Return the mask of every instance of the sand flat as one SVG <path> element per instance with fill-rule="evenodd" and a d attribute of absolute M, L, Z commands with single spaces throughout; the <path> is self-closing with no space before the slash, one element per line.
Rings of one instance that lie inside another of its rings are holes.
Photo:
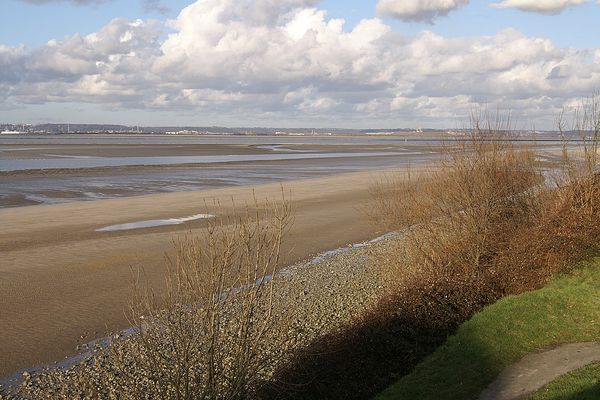
<path fill-rule="evenodd" d="M 76 143 L 68 143 L 66 138 L 33 138 L 22 144 L 0 144 L 0 208 L 25 206 L 35 204 L 55 204 L 135 196 L 160 193 L 206 190 L 231 186 L 257 185 L 286 180 L 306 179 L 343 173 L 391 168 L 428 161 L 440 155 L 432 143 L 407 144 L 402 141 L 373 143 L 367 138 L 352 138 L 332 139 L 314 138 L 288 143 L 287 139 L 274 137 L 252 138 L 239 137 L 224 139 L 198 137 L 189 139 L 196 143 L 187 143 L 189 138 L 136 138 L 133 144 L 123 138 L 69 138 Z"/>
<path fill-rule="evenodd" d="M 146 220 L 176 218 L 202 213 L 228 215 L 234 212 L 230 202 L 232 198 L 239 204 L 252 201 L 253 189 L 258 200 L 281 198 L 281 187 L 278 183 L 253 187 L 236 187 L 194 192 L 159 194 L 128 198 L 52 205 L 43 205 L 0 210 L 1 229 L 0 234 L 0 318 L 2 349 L 0 353 L 0 375 L 4 376 L 20 369 L 51 362 L 74 353 L 77 345 L 128 326 L 125 312 L 130 295 L 132 267 L 143 266 L 148 282 L 159 287 L 163 280 L 164 253 L 171 249 L 173 238 L 186 232 L 201 233 L 207 221 L 194 221 L 180 225 L 116 232 L 96 232 L 100 227 Z M 295 221 L 287 240 L 284 252 L 286 263 L 291 263 L 319 252 L 376 237 L 378 233 L 361 209 L 369 198 L 369 186 L 377 176 L 374 172 L 346 174 L 309 180 L 286 182 L 283 187 L 293 200 Z"/>

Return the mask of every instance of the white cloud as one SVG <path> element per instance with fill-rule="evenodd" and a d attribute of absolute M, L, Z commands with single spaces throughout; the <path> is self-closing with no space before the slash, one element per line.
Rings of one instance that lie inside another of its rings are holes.
<path fill-rule="evenodd" d="M 237 9 L 235 0 L 210 0 L 198 2 L 185 9 L 171 25 L 178 32 L 169 36 L 162 46 L 163 55 L 157 62 L 156 67 L 161 73 L 177 70 L 181 78 L 202 80 L 224 76 L 233 81 L 268 81 L 291 82 L 302 77 L 311 77 L 317 79 L 352 78 L 354 71 L 366 67 L 379 50 L 379 45 L 375 42 L 390 32 L 390 28 L 378 20 L 364 20 L 350 32 L 344 32 L 342 20 L 327 20 L 325 12 L 310 8 L 301 9 L 281 17 L 278 25 L 254 25 L 254 20 L 246 21 L 236 18 L 224 19 L 222 8 Z"/>
<path fill-rule="evenodd" d="M 332 109 L 340 103 L 334 99 L 327 96 L 320 95 L 318 89 L 312 86 L 310 87 L 305 87 L 295 90 L 289 92 L 285 95 L 283 100 L 284 104 L 294 105 L 298 110 L 309 113 L 318 113 L 328 111 Z"/>
<path fill-rule="evenodd" d="M 0 44 L 0 82 L 18 82 L 21 78 L 21 74 L 24 67 L 25 53 L 25 48 L 22 46 L 8 46 Z"/>
<path fill-rule="evenodd" d="M 502 9 L 505 8 L 515 8 L 522 11 L 539 13 L 552 15 L 559 14 L 569 7 L 581 5 L 587 2 L 589 0 L 503 0 L 497 3 L 492 3 L 491 7 Z"/>
<path fill-rule="evenodd" d="M 469 3 L 469 0 L 379 0 L 377 6 L 377 12 L 381 15 L 389 16 L 406 21 L 415 21 L 432 22 L 435 18 L 446 15 L 452 11 L 460 8 Z"/>
<path fill-rule="evenodd" d="M 328 18 L 325 12 L 312 7 L 313 0 L 289 0 L 278 2 L 274 12 L 270 6 L 275 0 L 263 0 L 264 10 L 247 14 L 240 11 L 250 6 L 252 0 L 201 0 L 188 6 L 168 24 L 171 31 L 166 38 L 162 36 L 164 26 L 154 21 L 116 19 L 100 30 L 87 36 L 74 35 L 63 40 L 54 40 L 29 52 L 22 47 L 0 46 L 0 104 L 37 104 L 53 102 L 96 103 L 115 109 L 150 109 L 227 116 L 234 121 L 262 120 L 273 126 L 283 119 L 342 125 L 358 120 L 362 125 L 392 123 L 396 125 L 451 125 L 456 118 L 465 119 L 477 104 L 489 103 L 517 110 L 525 116 L 553 121 L 557 110 L 600 86 L 600 49 L 578 50 L 558 47 L 548 39 L 527 36 L 515 29 L 508 29 L 491 36 L 448 38 L 425 30 L 413 37 L 400 36 L 378 18 L 363 20 L 351 29 L 345 29 L 344 20 Z"/>

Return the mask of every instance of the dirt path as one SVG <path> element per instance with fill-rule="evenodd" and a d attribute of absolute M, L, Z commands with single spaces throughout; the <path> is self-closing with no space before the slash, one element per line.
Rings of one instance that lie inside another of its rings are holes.
<path fill-rule="evenodd" d="M 480 396 L 479 400 L 513 400 L 525 398 L 561 376 L 600 360 L 600 343 L 577 343 L 562 345 L 554 349 L 542 352 L 529 354 L 515 364 L 506 368 L 496 380 Z"/>

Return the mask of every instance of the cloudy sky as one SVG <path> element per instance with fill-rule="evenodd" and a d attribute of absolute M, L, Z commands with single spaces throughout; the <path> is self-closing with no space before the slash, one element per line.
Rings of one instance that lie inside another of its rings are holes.
<path fill-rule="evenodd" d="M 462 127 L 470 112 L 481 107 L 512 111 L 519 126 L 552 129 L 557 114 L 600 88 L 600 0 L 161 0 L 0 0 L 0 122 L 75 122 L 159 125 L 295 126 L 316 127 Z"/>

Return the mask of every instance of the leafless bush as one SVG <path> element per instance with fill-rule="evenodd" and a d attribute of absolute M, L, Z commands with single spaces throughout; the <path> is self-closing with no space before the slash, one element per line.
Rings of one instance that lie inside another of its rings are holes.
<path fill-rule="evenodd" d="M 532 189 L 542 181 L 541 174 L 536 170 L 534 154 L 530 150 L 518 148 L 509 142 L 474 135 L 468 142 L 464 142 L 462 151 L 449 153 L 438 166 L 405 179 L 400 178 L 390 190 L 394 197 L 386 196 L 386 207 L 378 210 L 386 221 L 397 228 L 410 227 L 406 235 L 410 243 L 403 257 L 410 259 L 407 264 L 415 268 L 440 272 L 449 270 L 456 271 L 476 270 L 497 250 L 495 243 L 508 234 L 514 225 L 521 223 L 530 216 L 534 201 L 535 193 Z"/>
<path fill-rule="evenodd" d="M 441 325 L 447 326 L 464 320 L 480 307 L 505 295 L 535 288 L 573 261 L 579 259 L 597 243 L 600 227 L 596 221 L 600 210 L 600 181 L 595 172 L 600 121 L 596 100 L 576 117 L 577 126 L 588 135 L 583 142 L 581 155 L 564 159 L 560 166 L 562 178 L 552 187 L 547 186 L 544 172 L 539 168 L 534 150 L 511 141 L 501 119 L 484 123 L 475 117 L 470 139 L 464 141 L 462 149 L 448 153 L 440 163 L 427 171 L 408 172 L 395 179 L 389 179 L 374 185 L 375 218 L 387 228 L 402 229 L 406 232 L 393 254 L 388 254 L 376 261 L 388 267 L 391 281 L 397 282 L 390 289 L 392 300 L 406 314 L 412 314 L 413 318 L 437 319 Z"/>
<path fill-rule="evenodd" d="M 247 209 L 244 216 L 234 220 L 211 223 L 203 237 L 183 239 L 177 243 L 175 256 L 168 261 L 166 298 L 161 298 L 148 289 L 138 288 L 131 304 L 132 335 L 124 339 L 113 341 L 107 349 L 99 349 L 91 360 L 68 371 L 47 373 L 26 381 L 20 389 L 20 397 L 31 399 L 251 399 L 259 388 L 268 381 L 274 370 L 284 362 L 294 344 L 295 337 L 284 314 L 274 314 L 274 275 L 278 267 L 283 237 L 290 220 L 290 205 L 285 199 L 280 205 L 268 204 L 262 212 L 257 204 L 253 210 Z"/>
<path fill-rule="evenodd" d="M 573 110 L 573 114 L 570 129 L 566 120 L 566 112 L 564 109 L 558 119 L 558 127 L 564 143 L 563 148 L 563 163 L 562 167 L 566 174 L 566 177 L 571 180 L 576 180 L 583 176 L 588 176 L 597 173 L 599 157 L 600 141 L 600 93 L 597 93 L 588 99 L 583 100 L 581 104 Z M 568 139 L 565 134 L 566 129 L 571 131 L 581 143 L 581 150 L 576 149 L 575 154 L 568 148 Z"/>
<path fill-rule="evenodd" d="M 567 128 L 564 111 L 559 117 L 558 124 L 563 140 L 562 158 L 549 176 L 545 190 L 538 192 L 539 211 L 533 223 L 513 233 L 515 237 L 499 258 L 498 264 L 512 264 L 514 280 L 513 285 L 517 291 L 525 289 L 524 282 L 535 285 L 543 283 L 548 276 L 589 255 L 597 248 L 600 235 L 600 226 L 597 222 L 600 211 L 600 178 L 598 174 L 598 152 L 600 144 L 600 96 L 594 95 L 574 110 L 571 127 Z M 527 273 L 531 273 L 533 265 L 541 267 L 537 270 L 542 275 L 526 277 Z M 570 144 L 566 133 L 567 129 L 577 139 Z"/>

